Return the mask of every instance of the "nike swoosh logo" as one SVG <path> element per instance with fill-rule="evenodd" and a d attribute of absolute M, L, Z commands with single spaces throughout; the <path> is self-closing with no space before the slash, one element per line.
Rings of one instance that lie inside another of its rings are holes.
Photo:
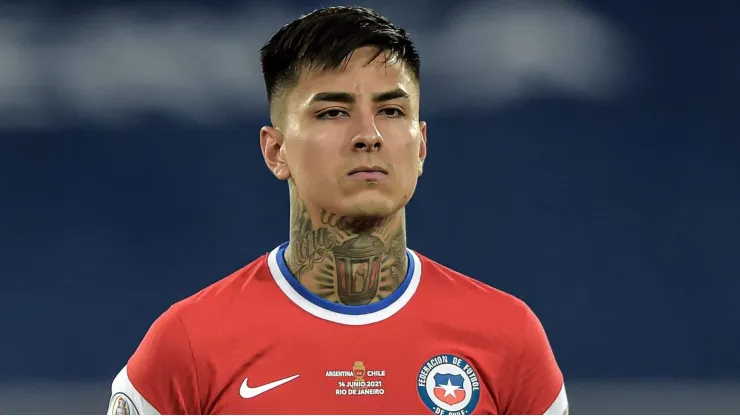
<path fill-rule="evenodd" d="M 261 386 L 255 387 L 248 387 L 248 378 L 245 378 L 243 382 L 240 387 L 240 396 L 245 399 L 253 398 L 268 391 L 293 380 L 300 375 L 293 375 L 293 376 L 272 382 Z"/>

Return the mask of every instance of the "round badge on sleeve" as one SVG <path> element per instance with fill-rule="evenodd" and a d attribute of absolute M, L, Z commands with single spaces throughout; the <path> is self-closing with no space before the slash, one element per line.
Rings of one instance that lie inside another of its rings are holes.
<path fill-rule="evenodd" d="M 119 392 L 112 396 L 110 401 L 108 415 L 137 415 L 139 414 L 131 399 L 125 394 Z"/>
<path fill-rule="evenodd" d="M 478 404 L 480 397 L 480 383 L 475 369 L 465 360 L 457 356 L 449 354 L 443 354 L 434 357 L 425 362 L 420 371 L 417 379 L 418 393 L 421 399 L 433 414 L 471 414 Z"/>

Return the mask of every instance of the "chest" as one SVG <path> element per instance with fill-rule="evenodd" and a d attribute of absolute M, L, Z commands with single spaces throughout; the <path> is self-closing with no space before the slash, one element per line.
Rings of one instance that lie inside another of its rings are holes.
<path fill-rule="evenodd" d="M 203 373 L 201 383 L 209 386 L 203 409 L 210 414 L 473 414 L 497 414 L 497 409 L 493 391 L 493 382 L 483 356 L 484 349 L 467 340 L 454 336 L 439 335 L 439 331 L 410 330 L 406 327 L 395 327 L 390 324 L 363 327 L 331 326 L 324 328 L 313 326 L 293 327 L 281 332 L 234 339 L 224 343 L 206 360 L 209 364 Z"/>

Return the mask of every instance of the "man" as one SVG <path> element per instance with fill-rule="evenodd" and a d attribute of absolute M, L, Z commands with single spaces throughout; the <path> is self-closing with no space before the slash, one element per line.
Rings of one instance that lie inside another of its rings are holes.
<path fill-rule="evenodd" d="M 405 207 L 413 193 L 427 153 L 427 125 L 419 119 L 419 58 L 405 31 L 369 9 L 335 7 L 318 10 L 283 27 L 260 51 L 269 102 L 272 125 L 260 130 L 260 145 L 267 166 L 278 179 L 287 181 L 291 204 L 290 240 L 242 269 L 174 306 L 157 319 L 127 364 L 114 380 L 108 414 L 521 414 L 565 414 L 568 407 L 563 380 L 540 322 L 523 302 L 440 265 L 406 248 Z"/>

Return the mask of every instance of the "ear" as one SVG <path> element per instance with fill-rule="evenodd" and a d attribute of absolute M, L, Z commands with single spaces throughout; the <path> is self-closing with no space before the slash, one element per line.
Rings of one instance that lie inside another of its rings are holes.
<path fill-rule="evenodd" d="M 260 131 L 260 144 L 263 156 L 266 164 L 275 177 L 281 180 L 286 180 L 291 177 L 285 156 L 285 150 L 283 146 L 284 142 L 284 136 L 277 128 L 269 126 L 264 126 Z"/>
<path fill-rule="evenodd" d="M 419 150 L 418 175 L 421 176 L 423 169 L 423 165 L 425 160 L 427 156 L 427 123 L 421 120 L 420 124 L 420 128 L 421 140 Z"/>

